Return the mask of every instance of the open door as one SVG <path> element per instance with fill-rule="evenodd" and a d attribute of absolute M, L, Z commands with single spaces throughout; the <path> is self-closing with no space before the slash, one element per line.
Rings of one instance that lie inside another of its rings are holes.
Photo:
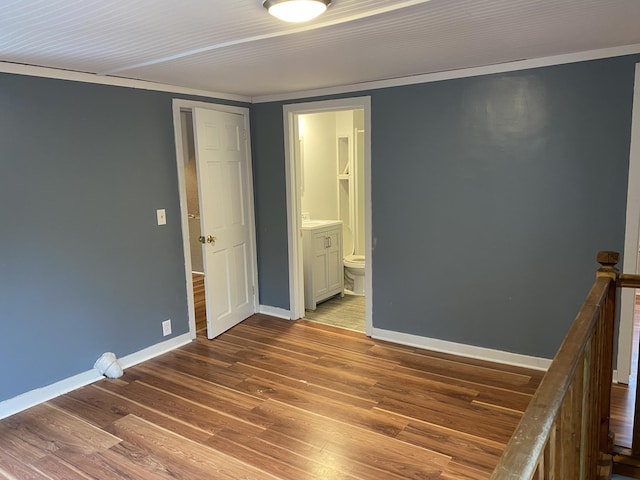
<path fill-rule="evenodd" d="M 244 115 L 194 107 L 193 112 L 195 149 L 200 197 L 201 229 L 200 240 L 203 244 L 208 338 L 213 338 L 255 313 L 255 293 L 253 265 L 253 234 L 251 210 L 248 200 L 252 198 L 249 162 L 245 129 Z"/>

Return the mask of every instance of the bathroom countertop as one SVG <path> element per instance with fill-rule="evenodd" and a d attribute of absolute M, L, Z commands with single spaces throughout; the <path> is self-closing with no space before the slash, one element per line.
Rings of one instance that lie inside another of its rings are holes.
<path fill-rule="evenodd" d="M 333 226 L 342 225 L 343 222 L 340 220 L 304 220 L 302 223 L 302 230 L 310 230 L 329 227 L 329 226 Z"/>

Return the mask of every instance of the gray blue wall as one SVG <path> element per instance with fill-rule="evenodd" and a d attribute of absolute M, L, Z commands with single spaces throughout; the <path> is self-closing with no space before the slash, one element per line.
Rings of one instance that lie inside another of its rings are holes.
<path fill-rule="evenodd" d="M 552 358 L 592 283 L 597 265 L 594 258 L 599 249 L 623 250 L 634 74 L 634 66 L 640 56 L 617 58 L 363 92 L 372 98 L 372 153 L 373 293 L 373 327 L 547 358 Z M 252 106 L 253 159 L 256 166 L 256 194 L 261 303 L 289 309 L 287 257 L 286 204 L 284 193 L 284 153 L 282 127 L 282 102 Z"/>
<path fill-rule="evenodd" d="M 172 337 L 162 337 L 161 321 L 172 319 L 174 336 L 189 332 L 172 114 L 172 99 L 181 95 L 5 74 L 0 79 L 0 401 L 91 369 L 96 359 L 106 350 L 122 357 Z M 155 209 L 165 208 L 169 225 L 157 227 Z"/>
<path fill-rule="evenodd" d="M 629 148 L 634 65 L 639 56 L 603 60 L 503 74 L 363 92 L 372 97 L 372 159 L 374 327 L 551 358 L 592 282 L 597 249 L 622 250 Z M 188 332 L 188 327 L 171 101 L 175 94 L 2 74 L 0 85 L 0 401 L 88 370 L 98 356 L 109 349 L 121 357 L 162 341 L 160 322 L 171 317 L 175 336 Z M 282 103 L 251 105 L 253 154 L 261 304 L 288 309 L 287 235 Z M 157 227 L 155 209 L 166 208 L 169 225 Z"/>
<path fill-rule="evenodd" d="M 252 104 L 251 115 L 252 155 L 254 179 L 254 197 L 256 221 L 257 252 L 260 304 L 289 310 L 289 282 L 286 191 L 283 128 L 283 115 L 282 104 Z M 259 125 L 254 130 L 254 124 Z"/>

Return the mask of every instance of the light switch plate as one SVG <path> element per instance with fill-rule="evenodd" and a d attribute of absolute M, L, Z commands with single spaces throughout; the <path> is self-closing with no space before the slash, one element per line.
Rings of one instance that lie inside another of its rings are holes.
<path fill-rule="evenodd" d="M 166 225 L 166 214 L 165 209 L 158 209 L 157 212 L 157 224 L 160 225 Z"/>

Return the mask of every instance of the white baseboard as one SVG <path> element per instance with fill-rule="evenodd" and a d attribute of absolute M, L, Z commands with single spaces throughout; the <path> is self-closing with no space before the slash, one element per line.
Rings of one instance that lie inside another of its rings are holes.
<path fill-rule="evenodd" d="M 62 380 L 53 384 L 27 392 L 7 400 L 0 402 L 0 419 L 4 418 L 84 386 L 104 378 L 96 368 L 92 369 Z M 189 332 L 123 357 L 119 361 L 123 368 L 127 368 L 184 345 L 192 341 Z"/>
<path fill-rule="evenodd" d="M 291 314 L 290 310 L 283 309 L 278 307 L 274 307 L 265 305 L 259 305 L 259 313 L 272 316 L 283 319 L 290 320 L 291 318 Z"/>
<path fill-rule="evenodd" d="M 627 380 L 623 381 L 619 378 L 619 373 L 617 369 L 614 369 L 613 371 L 612 378 L 612 382 L 615 384 L 624 384 L 628 385 L 630 380 L 631 379 L 627 378 L 625 379 Z"/>
<path fill-rule="evenodd" d="M 383 340 L 405 345 L 424 349 L 453 354 L 465 357 L 539 370 L 546 371 L 550 365 L 552 360 L 543 358 L 519 354 L 447 341 L 414 335 L 386 330 L 373 327 L 372 338 Z"/>
<path fill-rule="evenodd" d="M 4 418 L 49 400 L 63 394 L 94 382 L 104 377 L 98 373 L 97 369 L 92 369 L 41 388 L 35 389 L 4 401 L 0 403 L 0 419 Z"/>
<path fill-rule="evenodd" d="M 190 343 L 192 340 L 190 333 L 186 333 L 151 346 L 123 357 L 119 359 L 120 364 L 126 369 L 144 361 L 149 360 L 155 357 Z"/>

